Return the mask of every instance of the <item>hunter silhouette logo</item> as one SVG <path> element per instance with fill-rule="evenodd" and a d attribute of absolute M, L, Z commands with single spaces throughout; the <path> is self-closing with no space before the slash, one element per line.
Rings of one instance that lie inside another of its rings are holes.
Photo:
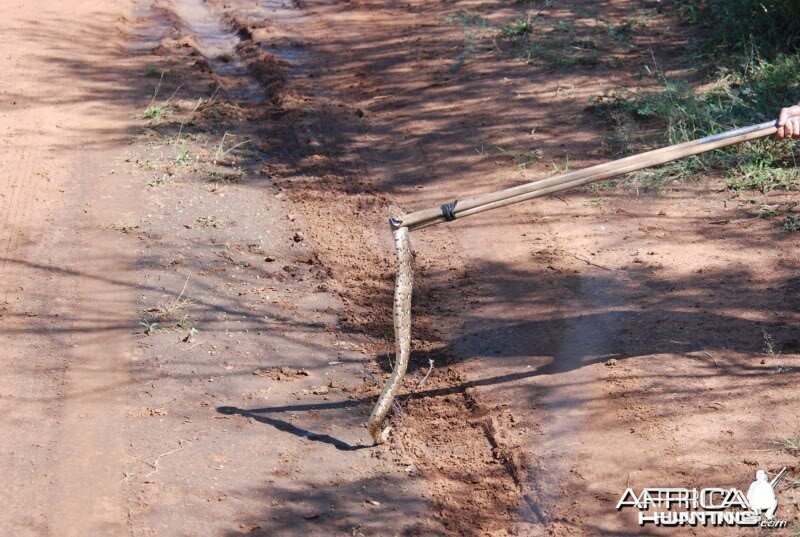
<path fill-rule="evenodd" d="M 776 494 L 774 489 L 776 484 L 783 476 L 787 472 L 785 467 L 781 472 L 774 477 L 772 481 L 767 481 L 767 473 L 763 470 L 756 471 L 756 479 L 750 486 L 747 493 L 747 499 L 752 511 L 757 514 L 762 511 L 766 511 L 765 515 L 767 520 L 772 520 L 778 505 Z"/>
<path fill-rule="evenodd" d="M 658 526 L 759 526 L 767 528 L 785 528 L 789 523 L 785 520 L 774 519 L 778 504 L 775 486 L 786 473 L 785 467 L 769 481 L 765 470 L 758 470 L 755 475 L 756 478 L 749 487 L 746 496 L 740 489 L 715 487 L 703 488 L 645 488 L 638 494 L 631 488 L 626 489 L 616 506 L 618 511 L 631 506 L 639 510 L 638 517 L 640 526 L 651 524 Z"/>

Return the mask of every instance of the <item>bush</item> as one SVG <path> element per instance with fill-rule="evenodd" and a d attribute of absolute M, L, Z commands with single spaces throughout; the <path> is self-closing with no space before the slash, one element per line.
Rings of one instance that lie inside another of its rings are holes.
<path fill-rule="evenodd" d="M 761 58 L 770 59 L 784 53 L 792 53 L 800 50 L 800 3 L 796 0 L 709 0 L 701 4 L 694 0 L 684 0 L 683 4 L 689 4 L 689 11 L 696 22 L 703 21 L 704 27 L 708 32 L 708 43 L 743 53 L 754 49 Z"/>

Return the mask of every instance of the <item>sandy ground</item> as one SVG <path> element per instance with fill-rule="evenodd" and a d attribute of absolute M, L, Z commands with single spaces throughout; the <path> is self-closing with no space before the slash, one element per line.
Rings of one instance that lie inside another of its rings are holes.
<path fill-rule="evenodd" d="M 566 2 L 534 11 L 534 24 L 589 40 L 604 60 L 586 56 L 585 44 L 561 51 L 570 60 L 520 59 L 509 42 L 480 38 L 481 28 L 511 19 L 529 8 L 497 2 L 473 2 L 107 0 L 42 6 L 4 0 L 0 63 L 0 219 L 0 339 L 0 471 L 3 478 L 0 534 L 14 535 L 640 535 L 634 514 L 613 509 L 625 486 L 747 487 L 757 469 L 790 471 L 778 487 L 781 519 L 798 520 L 797 453 L 782 439 L 798 437 L 797 238 L 757 215 L 761 204 L 793 203 L 793 194 L 732 193 L 715 177 L 671 185 L 656 193 L 627 188 L 577 191 L 415 233 L 414 357 L 388 444 L 374 448 L 363 425 L 390 365 L 393 261 L 386 217 L 393 206 L 411 210 L 605 160 L 617 155 L 612 131 L 586 108 L 589 98 L 621 87 L 647 89 L 656 83 L 641 67 L 686 74 L 682 52 L 689 31 L 653 2 Z M 760 531 L 688 527 L 681 534 L 724 535 Z"/>

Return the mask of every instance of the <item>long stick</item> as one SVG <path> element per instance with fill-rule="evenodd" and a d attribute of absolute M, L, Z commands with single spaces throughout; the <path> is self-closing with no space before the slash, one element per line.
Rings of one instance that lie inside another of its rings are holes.
<path fill-rule="evenodd" d="M 774 134 L 777 130 L 776 123 L 772 121 L 726 132 L 716 135 L 643 153 L 606 163 L 544 179 L 459 201 L 434 208 L 417 211 L 392 220 L 393 228 L 406 227 L 412 230 L 470 215 L 582 185 L 614 177 L 701 153 Z"/>
<path fill-rule="evenodd" d="M 406 372 L 411 353 L 411 300 L 413 279 L 412 264 L 413 258 L 409 235 L 412 230 L 470 215 L 624 174 L 731 145 L 772 135 L 777 131 L 776 122 L 767 122 L 635 155 L 607 163 L 464 200 L 400 216 L 394 216 L 390 219 L 397 253 L 397 271 L 393 313 L 395 336 L 396 358 L 394 368 L 383 389 L 369 419 L 367 427 L 376 445 L 385 442 L 391 430 L 382 426 Z"/>

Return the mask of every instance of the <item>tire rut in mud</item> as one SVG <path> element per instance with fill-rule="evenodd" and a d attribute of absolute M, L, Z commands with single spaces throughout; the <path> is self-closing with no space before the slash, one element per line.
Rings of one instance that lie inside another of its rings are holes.
<path fill-rule="evenodd" d="M 396 401 L 406 406 L 389 417 L 394 426 L 393 440 L 386 446 L 398 464 L 409 464 L 425 478 L 437 518 L 447 532 L 456 535 L 475 535 L 509 530 L 525 502 L 526 464 L 517 445 L 518 432 L 514 417 L 503 408 L 486 408 L 477 389 L 467 388 L 468 380 L 456 367 L 435 368 L 421 386 L 430 358 L 439 366 L 451 361 L 439 323 L 453 313 L 454 303 L 466 303 L 461 290 L 452 288 L 455 281 L 466 281 L 459 259 L 448 259 L 446 268 L 434 266 L 418 258 L 414 272 L 418 282 L 413 309 L 413 348 L 411 370 Z M 394 261 L 386 218 L 391 208 L 388 196 L 374 191 L 363 155 L 350 153 L 334 133 L 348 130 L 341 123 L 354 121 L 355 109 L 350 114 L 339 114 L 340 106 L 324 107 L 306 115 L 296 126 L 296 139 L 308 138 L 312 146 L 337 148 L 327 154 L 313 153 L 314 164 L 305 177 L 294 176 L 295 170 L 270 169 L 310 224 L 309 234 L 322 260 L 333 276 L 335 290 L 346 307 L 338 329 L 358 336 L 377 361 L 369 365 L 373 378 L 363 388 L 376 397 L 390 368 L 393 340 L 391 303 L 394 278 Z M 315 134 L 327 143 L 315 143 Z M 453 274 L 443 281 L 442 272 Z"/>
<path fill-rule="evenodd" d="M 267 52 L 275 40 L 264 41 L 265 29 L 275 30 L 270 22 L 257 21 L 230 10 L 222 10 L 221 19 L 239 40 L 234 49 L 238 59 L 262 88 L 270 108 L 267 124 L 262 128 L 260 146 L 281 147 L 267 157 L 264 172 L 287 195 L 306 224 L 307 237 L 331 278 L 325 285 L 339 297 L 345 308 L 336 330 L 379 359 L 369 365 L 361 393 L 376 397 L 387 372 L 393 345 L 391 306 L 395 262 L 386 218 L 390 210 L 390 198 L 381 191 L 380 179 L 373 177 L 365 139 L 370 129 L 346 93 L 324 78 L 325 51 L 302 67 Z M 480 393 L 455 366 L 440 367 L 451 362 L 440 323 L 469 302 L 464 297 L 470 284 L 463 261 L 456 255 L 435 263 L 417 258 L 415 270 L 418 284 L 414 297 L 413 361 L 392 420 L 395 426 L 393 440 L 378 453 L 418 472 L 425 479 L 437 518 L 448 533 L 465 535 L 513 533 L 514 523 L 526 501 L 526 464 L 517 440 L 524 437 L 515 418 L 503 407 L 489 407 L 482 403 Z M 214 78 L 213 63 L 196 47 L 196 66 Z M 436 240 L 453 244 L 447 233 L 440 231 L 429 234 Z M 438 365 L 422 384 L 430 358 Z M 287 71 L 310 73 L 314 76 L 287 76 Z M 193 37 L 185 35 L 180 38 L 191 47 Z"/>

